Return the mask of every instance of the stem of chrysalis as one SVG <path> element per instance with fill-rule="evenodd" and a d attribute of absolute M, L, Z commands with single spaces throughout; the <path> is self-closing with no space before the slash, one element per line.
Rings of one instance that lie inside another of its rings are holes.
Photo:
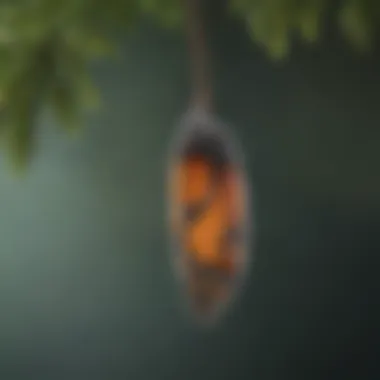
<path fill-rule="evenodd" d="M 191 63 L 193 91 L 192 96 L 193 98 L 191 103 L 193 107 L 202 111 L 211 111 L 212 105 L 212 92 L 209 68 L 208 64 L 209 60 L 209 56 L 206 41 L 204 28 L 202 18 L 201 0 L 183 0 L 186 17 L 186 30 L 188 41 L 190 63 Z"/>

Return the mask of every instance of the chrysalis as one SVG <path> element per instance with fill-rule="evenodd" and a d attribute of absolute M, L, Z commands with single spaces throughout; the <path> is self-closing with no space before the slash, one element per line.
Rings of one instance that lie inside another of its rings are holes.
<path fill-rule="evenodd" d="M 248 186 L 240 147 L 230 131 L 210 110 L 210 88 L 205 70 L 205 50 L 203 37 L 200 33 L 198 0 L 187 0 L 187 11 L 189 18 L 189 40 L 193 59 L 195 80 L 194 103 L 181 121 L 169 153 L 168 189 L 169 228 L 171 243 L 171 258 L 174 270 L 179 279 L 183 296 L 191 313 L 199 322 L 208 324 L 217 322 L 241 287 L 249 263 L 249 211 Z"/>

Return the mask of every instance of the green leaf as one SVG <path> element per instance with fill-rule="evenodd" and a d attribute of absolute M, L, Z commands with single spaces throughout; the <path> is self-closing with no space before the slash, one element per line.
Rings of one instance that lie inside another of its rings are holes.
<path fill-rule="evenodd" d="M 25 171 L 31 157 L 34 133 L 33 128 L 34 127 L 30 111 L 29 112 L 25 111 L 28 112 L 24 114 L 19 118 L 15 118 L 13 122 L 14 124 L 7 129 L 8 131 L 9 155 L 11 159 L 11 162 L 14 168 L 17 172 L 21 172 Z"/>
<path fill-rule="evenodd" d="M 301 36 L 306 42 L 311 43 L 316 42 L 319 36 L 321 28 L 323 12 L 325 11 L 326 1 L 322 0 L 309 0 L 305 2 L 298 12 L 296 25 L 298 26 Z"/>
<path fill-rule="evenodd" d="M 78 80 L 77 87 L 77 92 L 79 101 L 82 106 L 90 110 L 94 110 L 99 109 L 102 104 L 100 92 L 98 88 L 95 84 L 92 79 L 89 75 L 84 75 Z"/>
<path fill-rule="evenodd" d="M 52 105 L 59 122 L 65 130 L 71 134 L 75 133 L 78 131 L 82 124 L 80 116 L 78 104 L 76 98 L 75 92 L 71 86 L 67 84 L 60 83 L 53 86 L 50 97 L 50 101 Z"/>
<path fill-rule="evenodd" d="M 356 0 L 347 0 L 339 14 L 339 24 L 345 37 L 357 47 L 361 50 L 368 50 L 371 46 L 373 34 L 373 27 L 369 16 L 366 12 L 362 1 Z"/>

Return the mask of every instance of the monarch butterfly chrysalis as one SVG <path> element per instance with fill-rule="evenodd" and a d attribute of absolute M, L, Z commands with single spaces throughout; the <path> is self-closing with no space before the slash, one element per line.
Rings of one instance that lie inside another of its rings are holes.
<path fill-rule="evenodd" d="M 168 201 L 170 234 L 172 245 L 172 259 L 176 273 L 179 275 L 186 300 L 194 316 L 201 322 L 212 323 L 218 321 L 221 314 L 230 303 L 242 283 L 247 266 L 249 249 L 248 242 L 249 212 L 247 182 L 239 148 L 228 129 L 212 115 L 212 91 L 207 63 L 208 52 L 201 20 L 201 0 L 184 0 L 188 39 L 193 75 L 193 106 L 181 122 L 173 148 L 170 152 Z"/>
<path fill-rule="evenodd" d="M 194 110 L 185 117 L 171 153 L 169 171 L 169 224 L 172 243 L 172 258 L 175 270 L 180 278 L 185 297 L 195 318 L 203 322 L 215 322 L 221 313 L 230 303 L 240 286 L 247 268 L 248 250 L 248 213 L 247 182 L 242 161 L 235 142 L 222 124 L 209 114 Z"/>

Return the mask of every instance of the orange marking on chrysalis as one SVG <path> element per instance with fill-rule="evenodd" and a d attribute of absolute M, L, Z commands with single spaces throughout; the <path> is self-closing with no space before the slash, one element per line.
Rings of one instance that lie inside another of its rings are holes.
<path fill-rule="evenodd" d="M 201 202 L 213 191 L 210 201 L 202 214 L 194 222 L 177 221 L 184 223 L 181 233 L 182 238 L 181 245 L 182 249 L 195 260 L 201 263 L 232 272 L 234 264 L 234 256 L 236 248 L 226 241 L 223 245 L 222 240 L 228 229 L 238 228 L 242 215 L 242 200 L 237 199 L 241 196 L 237 188 L 238 182 L 232 168 L 226 168 L 218 175 L 215 183 L 212 177 L 217 169 L 212 167 L 203 157 L 197 157 L 184 160 L 178 167 L 177 181 L 175 185 L 176 197 L 179 203 L 176 208 L 182 211 L 188 206 L 195 202 Z"/>
<path fill-rule="evenodd" d="M 195 202 L 200 201 L 206 196 L 210 186 L 211 180 L 211 174 L 212 168 L 199 157 L 195 157 L 186 160 L 183 164 L 182 173 L 182 178 L 181 199 L 185 202 Z"/>

